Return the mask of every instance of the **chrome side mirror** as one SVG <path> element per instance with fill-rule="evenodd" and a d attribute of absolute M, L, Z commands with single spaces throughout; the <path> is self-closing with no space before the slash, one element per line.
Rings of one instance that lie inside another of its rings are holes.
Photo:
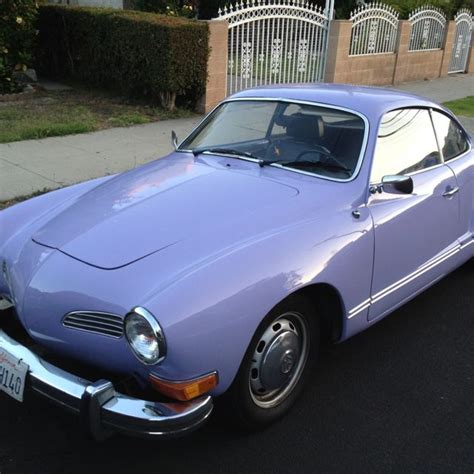
<path fill-rule="evenodd" d="M 173 129 L 171 133 L 171 138 L 172 144 L 175 150 L 178 148 L 178 138 L 176 133 Z"/>
<path fill-rule="evenodd" d="M 414 185 L 412 178 L 410 176 L 398 175 L 387 175 L 382 178 L 382 187 L 385 192 L 396 192 L 405 194 L 409 194 L 413 193 Z"/>

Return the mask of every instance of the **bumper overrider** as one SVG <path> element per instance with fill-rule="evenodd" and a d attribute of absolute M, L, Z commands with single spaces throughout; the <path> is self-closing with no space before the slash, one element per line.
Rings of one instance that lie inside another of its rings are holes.
<path fill-rule="evenodd" d="M 67 372 L 47 362 L 9 336 L 0 328 L 0 348 L 29 366 L 26 382 L 26 388 L 43 396 L 60 406 L 79 415 L 81 422 L 94 438 L 102 439 L 115 432 L 142 437 L 174 437 L 186 434 L 201 426 L 208 418 L 213 408 L 212 397 L 204 396 L 188 402 L 162 403 L 138 399 L 117 392 L 111 381 L 103 380 L 92 382 Z"/>

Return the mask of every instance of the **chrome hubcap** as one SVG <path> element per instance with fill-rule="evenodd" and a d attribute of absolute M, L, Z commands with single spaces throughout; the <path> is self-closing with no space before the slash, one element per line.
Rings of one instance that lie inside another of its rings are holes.
<path fill-rule="evenodd" d="M 308 354 L 308 332 L 306 324 L 301 315 L 291 312 L 279 316 L 265 331 L 256 346 L 253 356 L 249 376 L 249 388 L 253 401 L 262 408 L 269 408 L 280 404 L 291 392 L 296 385 L 304 368 Z"/>

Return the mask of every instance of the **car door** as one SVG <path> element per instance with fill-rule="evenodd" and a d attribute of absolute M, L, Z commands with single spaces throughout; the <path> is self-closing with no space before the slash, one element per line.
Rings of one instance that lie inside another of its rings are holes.
<path fill-rule="evenodd" d="M 369 319 L 381 317 L 422 289 L 436 278 L 438 265 L 448 259 L 459 238 L 459 198 L 456 178 L 452 170 L 444 164 L 438 148 L 429 110 L 411 108 L 395 110 L 384 115 L 380 125 L 372 164 L 371 179 L 371 195 L 367 204 L 373 219 L 375 240 L 373 278 Z M 389 175 L 411 176 L 413 183 L 413 192 L 406 194 L 380 185 L 383 177 Z"/>
<path fill-rule="evenodd" d="M 469 139 L 466 133 L 458 123 L 442 111 L 432 110 L 432 114 L 433 122 L 439 145 L 445 163 L 452 169 L 456 176 L 459 194 L 460 216 L 460 241 L 461 245 L 466 245 L 472 243 L 473 228 L 474 192 L 474 154 L 470 146 Z"/>

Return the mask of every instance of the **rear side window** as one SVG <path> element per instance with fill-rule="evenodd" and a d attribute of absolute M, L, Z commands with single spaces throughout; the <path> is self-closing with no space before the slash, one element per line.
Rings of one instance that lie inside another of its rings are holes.
<path fill-rule="evenodd" d="M 372 168 L 371 183 L 380 183 L 383 177 L 389 175 L 404 175 L 432 167 L 442 162 L 438 148 L 432 124 L 428 110 L 422 109 L 400 109 L 385 114 L 380 124 Z"/>
<path fill-rule="evenodd" d="M 467 139 L 463 130 L 459 127 L 457 123 L 447 116 L 437 111 L 433 111 L 432 114 L 434 126 L 438 139 L 440 148 L 443 154 L 444 160 L 448 161 L 464 153 L 469 149 L 469 145 Z"/>

